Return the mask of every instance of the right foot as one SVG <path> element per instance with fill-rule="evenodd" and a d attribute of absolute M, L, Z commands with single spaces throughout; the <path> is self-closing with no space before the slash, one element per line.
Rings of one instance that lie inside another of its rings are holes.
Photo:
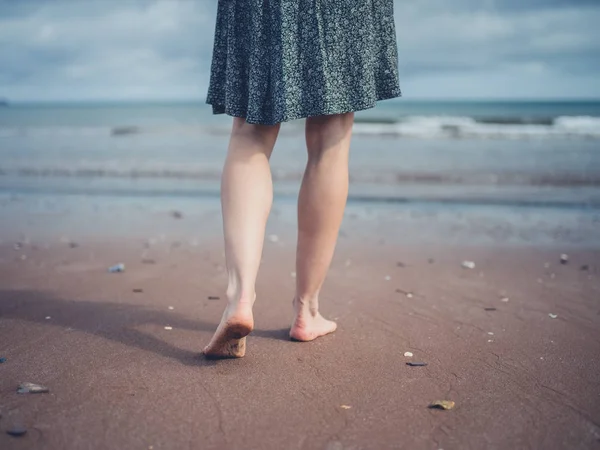
<path fill-rule="evenodd" d="M 318 312 L 312 313 L 298 306 L 294 300 L 294 304 L 297 314 L 290 331 L 290 338 L 293 340 L 306 342 L 311 341 L 317 338 L 334 332 L 337 328 L 337 324 L 334 322 L 326 319 Z"/>
<path fill-rule="evenodd" d="M 215 333 L 210 342 L 203 351 L 205 357 L 211 359 L 240 358 L 245 355 L 246 347 L 246 336 L 252 331 L 254 324 L 252 310 L 252 303 L 246 302 L 239 302 L 239 303 L 228 306 L 224 312 L 220 323 Z"/>

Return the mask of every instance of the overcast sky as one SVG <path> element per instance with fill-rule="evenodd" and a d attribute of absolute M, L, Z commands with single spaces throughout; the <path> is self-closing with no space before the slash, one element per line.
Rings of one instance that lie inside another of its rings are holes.
<path fill-rule="evenodd" d="M 217 0 L 0 0 L 0 96 L 16 100 L 204 99 L 209 75 Z M 407 98 L 600 98 L 600 0 L 403 0 L 395 2 L 402 89 Z"/>

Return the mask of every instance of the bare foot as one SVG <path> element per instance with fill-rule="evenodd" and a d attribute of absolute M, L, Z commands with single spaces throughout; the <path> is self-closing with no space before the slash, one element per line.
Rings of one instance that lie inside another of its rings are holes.
<path fill-rule="evenodd" d="M 294 306 L 297 312 L 296 318 L 290 330 L 290 339 L 298 341 L 311 341 L 317 338 L 334 332 L 337 328 L 337 324 L 334 322 L 326 319 L 318 312 L 310 312 L 308 309 L 298 305 L 296 301 L 294 301 Z"/>
<path fill-rule="evenodd" d="M 224 312 L 220 323 L 210 342 L 203 351 L 206 358 L 211 359 L 240 358 L 245 355 L 246 347 L 246 336 L 252 331 L 254 324 L 252 310 L 252 303 L 248 302 L 240 302 L 236 304 L 230 304 Z"/>

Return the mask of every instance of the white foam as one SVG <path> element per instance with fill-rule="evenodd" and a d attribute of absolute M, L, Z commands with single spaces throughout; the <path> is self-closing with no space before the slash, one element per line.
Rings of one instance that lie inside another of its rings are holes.
<path fill-rule="evenodd" d="M 557 137 L 572 138 L 591 138 L 600 139 L 600 118 L 596 117 L 579 116 L 559 117 L 551 125 L 539 124 L 506 124 L 480 123 L 471 117 L 453 116 L 410 116 L 397 123 L 390 124 L 362 123 L 356 123 L 354 130 L 357 134 L 381 135 L 390 134 L 399 136 L 425 139 L 462 138 L 500 139 L 543 138 Z"/>

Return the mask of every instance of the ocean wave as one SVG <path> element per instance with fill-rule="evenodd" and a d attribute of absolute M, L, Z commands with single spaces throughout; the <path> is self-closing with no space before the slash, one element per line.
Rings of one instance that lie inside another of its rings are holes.
<path fill-rule="evenodd" d="M 600 117 L 587 116 L 529 117 L 480 117 L 458 116 L 408 116 L 400 118 L 364 116 L 357 116 L 353 132 L 358 135 L 406 137 L 420 139 L 498 139 L 567 138 L 600 139 Z M 124 139 L 141 135 L 176 135 L 189 134 L 226 136 L 230 131 L 230 124 L 189 124 L 183 125 L 138 126 L 134 125 L 110 126 L 100 126 L 4 127 L 0 126 L 0 138 L 23 137 L 47 138 L 58 137 L 103 137 Z M 299 122 L 287 124 L 281 129 L 283 134 L 300 134 L 305 131 Z"/>
<path fill-rule="evenodd" d="M 509 172 L 497 173 L 475 172 L 444 172 L 352 171 L 350 177 L 352 184 L 385 185 L 392 186 L 396 185 L 449 186 L 509 186 L 570 187 L 600 187 L 600 174 L 586 174 L 566 172 L 560 173 L 529 173 Z M 129 179 L 144 180 L 161 179 L 182 181 L 219 182 L 221 175 L 221 168 L 207 169 L 174 167 L 170 168 L 130 168 L 82 167 L 76 168 L 54 167 L 0 167 L 0 177 L 50 178 L 113 179 Z M 298 171 L 273 170 L 272 176 L 274 181 L 298 183 L 304 174 Z"/>
<path fill-rule="evenodd" d="M 580 116 L 562 116 L 551 119 L 545 118 L 538 119 L 518 118 L 477 118 L 462 116 L 409 116 L 392 123 L 387 122 L 367 121 L 357 121 L 354 128 L 355 134 L 372 135 L 388 135 L 402 137 L 429 139 L 464 139 L 469 138 L 492 139 L 502 139 L 547 138 L 555 137 L 574 138 L 600 139 L 600 117 Z"/>

